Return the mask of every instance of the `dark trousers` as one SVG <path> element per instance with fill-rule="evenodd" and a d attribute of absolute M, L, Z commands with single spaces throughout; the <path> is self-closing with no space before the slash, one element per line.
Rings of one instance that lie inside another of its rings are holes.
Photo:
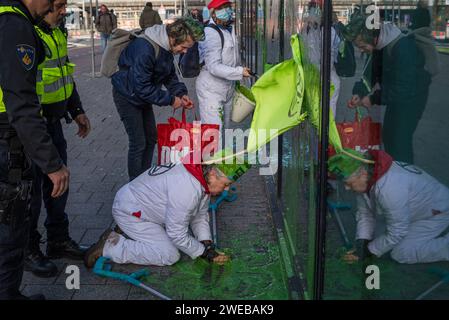
<path fill-rule="evenodd" d="M 0 300 L 12 299 L 19 294 L 19 290 L 23 275 L 24 257 L 24 253 L 28 242 L 29 230 L 29 214 L 24 214 L 14 225 L 0 224 Z M 6 141 L 0 139 L 0 180 L 7 183 L 8 165 L 8 146 Z M 31 172 L 24 172 L 23 179 L 31 179 Z"/>
<path fill-rule="evenodd" d="M 410 164 L 414 164 L 413 137 L 415 131 L 421 118 L 426 106 L 428 95 L 428 87 L 418 94 L 412 103 L 407 104 L 402 102 L 387 104 L 384 118 L 382 134 L 385 150 L 389 154 L 397 161 L 405 162 Z"/>
<path fill-rule="evenodd" d="M 151 167 L 154 149 L 157 142 L 157 131 L 154 113 L 151 105 L 136 106 L 130 103 L 120 94 L 113 88 L 113 98 L 122 122 L 128 135 L 129 142 L 128 159 L 128 170 L 129 180 L 132 180 Z"/>
<path fill-rule="evenodd" d="M 69 232 L 68 228 L 69 222 L 65 209 L 69 193 L 69 189 L 61 196 L 57 198 L 50 197 L 53 189 L 53 184 L 47 175 L 43 174 L 40 169 L 34 166 L 34 173 L 35 177 L 33 183 L 33 191 L 31 203 L 30 238 L 30 247 L 34 248 L 38 247 L 41 236 L 37 229 L 41 209 L 42 199 L 43 199 L 47 214 L 46 219 L 44 224 L 47 231 L 47 242 L 62 242 L 69 239 Z M 67 144 L 63 132 L 61 123 L 59 120 L 55 122 L 47 124 L 47 130 L 51 137 L 57 149 L 59 154 L 65 165 L 67 165 Z"/>

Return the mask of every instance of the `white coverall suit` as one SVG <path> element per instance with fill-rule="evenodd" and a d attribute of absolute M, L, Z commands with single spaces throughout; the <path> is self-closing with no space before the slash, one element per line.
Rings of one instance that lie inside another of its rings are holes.
<path fill-rule="evenodd" d="M 210 196 L 206 194 L 204 188 L 196 178 L 187 171 L 181 162 L 175 165 L 155 167 L 151 168 L 123 187 L 118 191 L 114 200 L 112 211 L 113 217 L 118 225 L 131 240 L 120 235 L 119 241 L 114 241 L 110 238 L 106 241 L 102 255 L 117 263 L 127 263 L 162 266 L 174 264 L 180 257 L 179 249 L 193 259 L 203 254 L 205 247 L 200 241 L 211 239 L 208 210 Z M 188 232 L 190 227 L 195 237 Z"/>
<path fill-rule="evenodd" d="M 392 166 L 375 184 L 368 194 L 359 195 L 357 201 L 358 206 L 357 219 L 357 239 L 375 239 L 368 243 L 369 251 L 379 257 L 392 249 L 391 257 L 399 263 L 427 263 L 439 261 L 449 261 L 449 234 L 441 236 L 444 230 L 449 227 L 449 189 L 432 177 L 420 169 L 414 166 L 397 162 L 393 162 Z M 375 238 L 376 215 L 385 215 L 386 232 Z"/>
<path fill-rule="evenodd" d="M 196 80 L 196 90 L 198 98 L 200 115 L 202 123 L 209 124 L 220 124 L 220 129 L 229 128 L 232 108 L 235 85 L 235 80 L 243 80 L 243 68 L 240 64 L 240 59 L 238 45 L 238 41 L 235 34 L 234 25 L 231 32 L 225 29 L 221 29 L 224 39 L 223 50 L 219 33 L 211 27 L 205 27 L 205 40 L 199 43 L 200 61 L 204 61 L 205 64 Z M 215 24 L 211 18 L 210 23 Z"/>

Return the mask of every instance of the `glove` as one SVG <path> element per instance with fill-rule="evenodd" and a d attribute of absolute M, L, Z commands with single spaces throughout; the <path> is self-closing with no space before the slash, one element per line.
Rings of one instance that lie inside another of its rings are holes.
<path fill-rule="evenodd" d="M 215 246 L 211 240 L 203 240 L 205 241 L 200 241 L 205 245 L 205 249 L 201 257 L 208 260 L 209 262 L 213 262 L 213 259 L 219 255 L 215 250 Z"/>
<path fill-rule="evenodd" d="M 360 259 L 361 260 L 372 257 L 374 255 L 369 251 L 368 246 L 370 240 L 362 239 L 358 239 L 356 242 L 356 249 L 357 255 Z"/>

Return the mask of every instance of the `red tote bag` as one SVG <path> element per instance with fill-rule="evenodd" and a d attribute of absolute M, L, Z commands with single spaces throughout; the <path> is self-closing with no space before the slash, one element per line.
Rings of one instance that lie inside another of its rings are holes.
<path fill-rule="evenodd" d="M 201 122 L 196 120 L 196 114 L 194 123 L 187 123 L 186 118 L 185 109 L 182 110 L 182 120 L 180 121 L 171 116 L 166 123 L 157 124 L 158 144 L 158 165 L 165 165 L 180 162 L 188 153 L 200 155 L 197 157 L 192 157 L 190 161 L 201 162 L 201 156 L 202 152 L 212 153 L 218 151 L 219 124 L 201 124 Z"/>
<path fill-rule="evenodd" d="M 370 116 L 360 119 L 359 112 L 356 112 L 354 122 L 345 122 L 336 124 L 340 137 L 343 148 L 350 148 L 359 151 L 364 152 L 368 150 L 379 150 L 382 144 L 381 133 L 382 128 L 381 123 L 374 122 Z M 330 148 L 329 156 L 335 155 L 335 149 Z"/>

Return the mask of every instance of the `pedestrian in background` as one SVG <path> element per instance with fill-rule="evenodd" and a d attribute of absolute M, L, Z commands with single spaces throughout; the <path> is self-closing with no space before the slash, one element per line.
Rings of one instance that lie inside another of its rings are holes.
<path fill-rule="evenodd" d="M 108 9 L 106 5 L 102 4 L 100 7 L 100 11 L 95 22 L 96 29 L 100 33 L 101 37 L 101 45 L 103 53 L 107 45 L 107 42 L 111 39 L 112 31 L 117 28 L 117 21 L 115 15 L 111 13 Z"/>
<path fill-rule="evenodd" d="M 414 30 L 417 29 L 425 27 L 429 27 L 431 23 L 431 18 L 427 2 L 422 0 L 419 0 L 416 8 L 412 13 L 410 29 Z"/>
<path fill-rule="evenodd" d="M 153 6 L 151 2 L 147 2 L 142 12 L 139 20 L 139 24 L 142 29 L 147 29 L 145 28 L 151 27 L 157 24 L 159 25 L 163 23 L 158 12 L 154 10 L 153 11 Z"/>
<path fill-rule="evenodd" d="M 192 108 L 193 104 L 188 95 L 186 86 L 178 80 L 175 70 L 174 55 L 186 52 L 193 44 L 204 36 L 203 26 L 191 18 L 181 18 L 168 25 L 158 25 L 145 29 L 145 34 L 152 42 L 141 37 L 135 38 L 122 52 L 119 59 L 119 71 L 112 76 L 113 94 L 114 101 L 129 138 L 128 165 L 129 180 L 132 180 L 146 170 L 151 167 L 153 153 L 157 139 L 156 124 L 152 105 L 165 106 L 169 105 L 176 109 L 181 107 Z M 165 86 L 166 90 L 161 88 Z"/>
<path fill-rule="evenodd" d="M 200 23 L 204 23 L 203 15 L 202 14 L 199 10 L 198 8 L 193 8 L 192 10 L 191 8 L 190 14 L 192 17 L 194 19 L 200 22 Z"/>

